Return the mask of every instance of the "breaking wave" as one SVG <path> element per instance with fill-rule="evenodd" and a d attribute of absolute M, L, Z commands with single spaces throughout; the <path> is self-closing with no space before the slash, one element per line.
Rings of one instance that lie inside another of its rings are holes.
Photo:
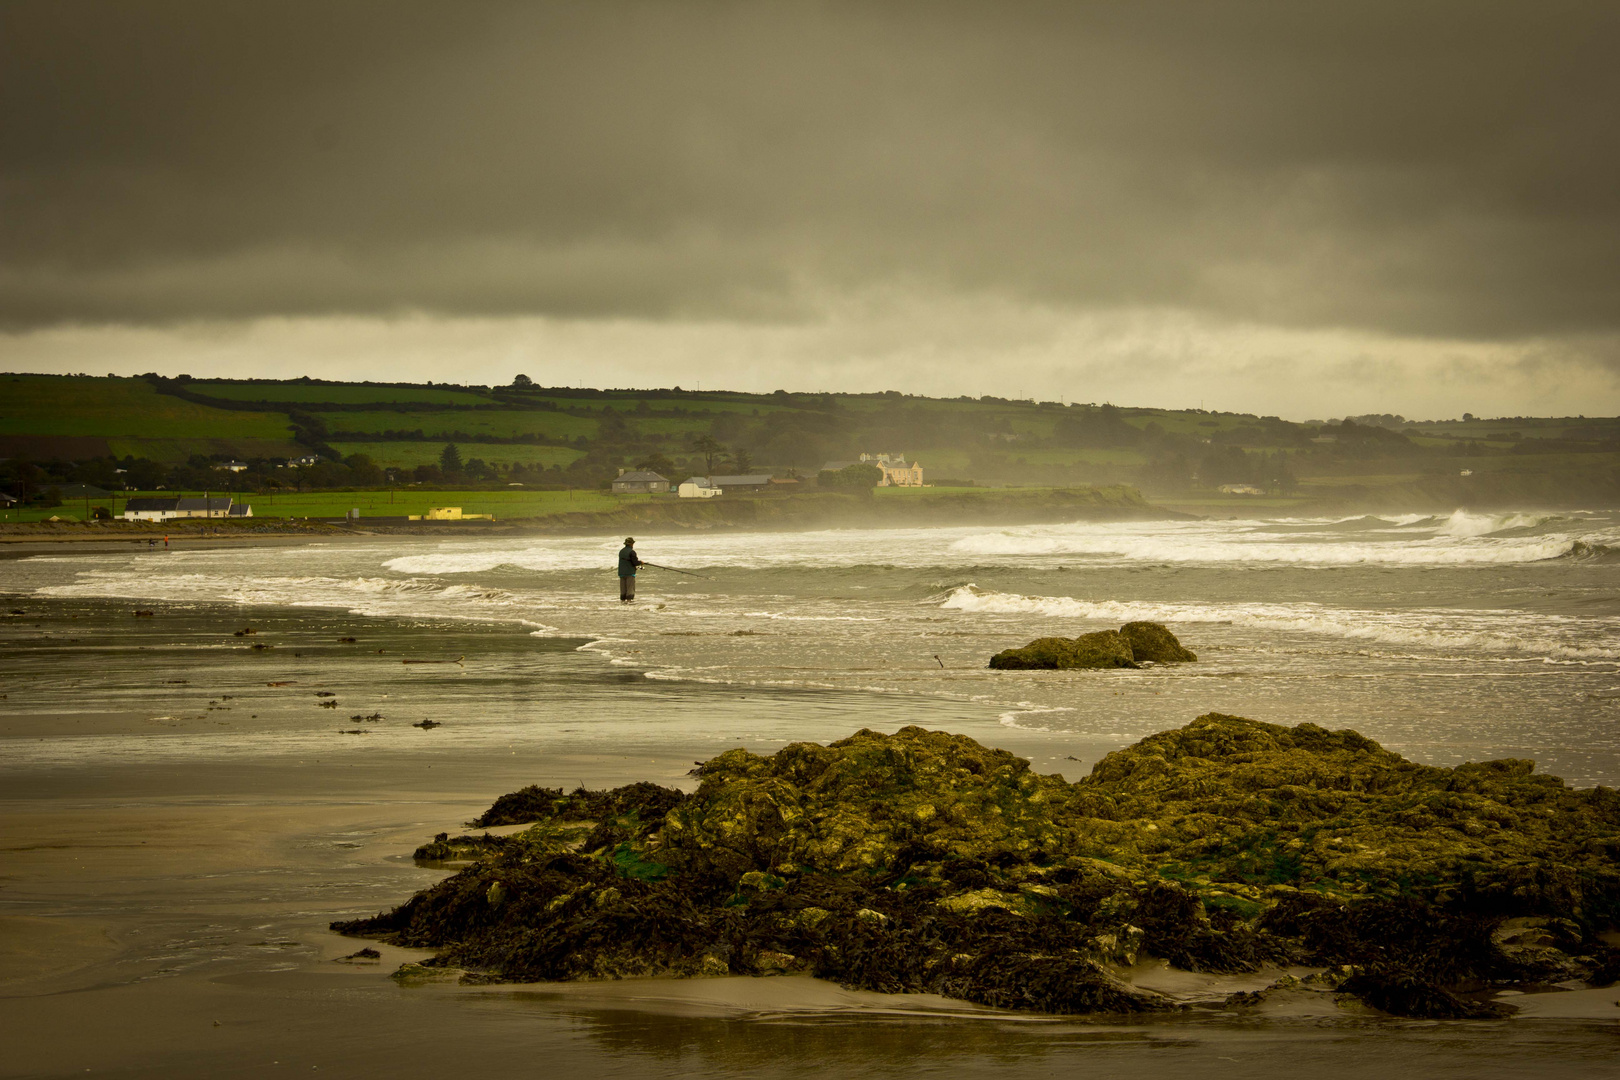
<path fill-rule="evenodd" d="M 1131 621 L 1220 624 L 1275 631 L 1324 635 L 1347 640 L 1426 647 L 1455 651 L 1531 654 L 1556 658 L 1620 659 L 1620 636 L 1617 621 L 1537 616 L 1532 626 L 1522 613 L 1505 611 L 1423 610 L 1399 612 L 1330 608 L 1322 605 L 1259 603 L 1231 604 L 1107 600 L 1095 601 L 1066 597 L 1032 596 L 986 590 L 971 584 L 954 589 L 939 605 L 943 609 L 991 615 L 1036 616 L 1097 621 L 1118 624 Z M 1519 633 L 1501 628 L 1519 623 Z"/>

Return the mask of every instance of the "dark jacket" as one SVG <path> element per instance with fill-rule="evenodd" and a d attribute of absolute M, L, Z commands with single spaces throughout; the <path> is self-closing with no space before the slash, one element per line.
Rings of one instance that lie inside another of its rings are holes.
<path fill-rule="evenodd" d="M 620 550 L 618 557 L 618 577 L 636 577 L 636 570 L 641 561 L 632 547 L 627 545 Z"/>

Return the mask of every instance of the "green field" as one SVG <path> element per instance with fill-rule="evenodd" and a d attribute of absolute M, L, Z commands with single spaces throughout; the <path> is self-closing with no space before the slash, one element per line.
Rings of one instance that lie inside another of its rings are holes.
<path fill-rule="evenodd" d="M 160 394 L 144 379 L 88 378 L 11 375 L 0 378 L 0 434 L 13 435 L 91 436 L 160 439 L 289 440 L 291 432 L 286 417 L 278 413 L 220 410 Z"/>
<path fill-rule="evenodd" d="M 583 455 L 583 451 L 566 447 L 520 444 L 486 444 L 469 442 L 457 444 L 464 460 L 481 459 L 490 464 L 504 466 L 516 463 L 546 467 L 557 466 L 564 467 Z M 413 467 L 425 464 L 437 464 L 444 444 L 437 442 L 342 442 L 331 445 L 346 457 L 356 453 L 367 454 L 377 465 L 385 467 Z"/>
<path fill-rule="evenodd" d="M 425 491 L 410 487 L 387 491 L 254 494 L 212 490 L 212 496 L 230 495 L 239 503 L 247 503 L 253 507 L 254 518 L 341 518 L 350 508 L 360 508 L 362 519 L 370 517 L 421 515 L 433 507 L 460 506 L 465 514 L 493 514 L 499 520 L 534 517 L 573 511 L 606 511 L 660 497 L 647 495 L 614 495 L 593 491 L 455 490 Z M 0 522 L 41 522 L 55 516 L 65 520 L 84 521 L 87 507 L 83 501 L 73 501 L 56 508 L 0 511 Z M 128 497 L 203 496 L 203 491 L 122 492 L 114 499 L 90 500 L 89 507 L 106 506 L 116 515 L 121 514 Z"/>
<path fill-rule="evenodd" d="M 189 390 L 200 395 L 236 401 L 284 402 L 295 405 L 310 403 L 351 404 L 384 403 L 418 403 L 474 406 L 490 404 L 493 399 L 487 395 L 463 390 L 440 389 L 435 387 L 402 387 L 361 384 L 307 384 L 299 382 L 241 382 L 193 381 L 187 385 Z"/>
<path fill-rule="evenodd" d="M 247 497 L 257 517 L 340 517 L 351 508 L 358 508 L 364 517 L 419 515 L 434 507 L 460 506 L 465 514 L 493 514 L 498 520 L 533 517 L 563 512 L 610 510 L 628 503 L 649 501 L 656 497 L 647 495 L 612 495 L 594 491 L 525 491 L 517 488 L 504 491 L 422 491 L 411 487 L 391 491 L 329 492 Z"/>
<path fill-rule="evenodd" d="M 503 438 L 532 434 L 550 438 L 574 439 L 580 436 L 595 437 L 598 427 L 597 420 L 562 413 L 538 410 L 454 410 L 450 411 L 382 411 L 317 413 L 325 422 L 330 432 L 381 433 L 387 431 L 422 431 L 424 439 L 443 439 L 448 433 L 457 432 Z"/>

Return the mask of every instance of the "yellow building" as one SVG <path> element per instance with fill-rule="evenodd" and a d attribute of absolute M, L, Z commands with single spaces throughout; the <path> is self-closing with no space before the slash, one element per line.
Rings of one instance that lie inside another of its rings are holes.
<path fill-rule="evenodd" d="M 880 454 L 875 455 L 863 453 L 859 456 L 861 462 L 877 466 L 882 472 L 883 476 L 878 486 L 924 486 L 923 469 L 919 462 L 915 461 L 908 463 L 903 453 L 898 455 Z"/>
<path fill-rule="evenodd" d="M 461 507 L 434 507 L 429 509 L 425 515 L 409 515 L 407 520 L 448 521 L 492 520 L 494 515 L 480 514 L 463 514 Z"/>

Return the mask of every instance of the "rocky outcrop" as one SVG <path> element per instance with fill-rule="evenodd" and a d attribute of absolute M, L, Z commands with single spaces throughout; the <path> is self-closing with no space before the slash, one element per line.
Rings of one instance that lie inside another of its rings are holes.
<path fill-rule="evenodd" d="M 1050 637 L 1037 639 L 1025 647 L 1004 650 L 990 659 L 989 666 L 994 669 L 1016 670 L 1027 669 L 1136 668 L 1147 662 L 1158 663 L 1196 661 L 1196 654 L 1184 648 L 1172 633 L 1161 624 L 1149 622 L 1130 622 L 1118 631 L 1099 631 L 1072 638 Z"/>
<path fill-rule="evenodd" d="M 702 764 L 694 796 L 642 784 L 609 792 L 527 796 L 535 824 L 498 844 L 452 843 L 454 855 L 479 860 L 388 913 L 333 928 L 439 951 L 429 967 L 464 970 L 474 981 L 809 972 L 856 987 L 885 991 L 929 991 L 1001 1007 L 1061 1012 L 1160 1010 L 1174 1004 L 1123 979 L 1124 967 L 1147 955 L 1193 971 L 1242 972 L 1273 963 L 1322 966 L 1336 989 L 1392 1013 L 1427 1016 L 1499 1015 L 1488 988 L 1556 980 L 1611 981 L 1620 967 L 1599 936 L 1620 923 L 1620 796 L 1608 789 L 1576 791 L 1516 760 L 1438 768 L 1413 764 L 1353 732 L 1271 725 L 1213 713 L 1108 756 L 1080 783 L 1032 773 L 1026 761 L 959 736 L 909 727 L 889 736 L 866 730 L 827 746 L 796 743 L 766 758 L 736 749 Z M 597 821 L 568 816 L 587 804 L 608 811 Z"/>
<path fill-rule="evenodd" d="M 1124 625 L 1120 632 L 1128 641 L 1135 660 L 1139 662 L 1167 663 L 1197 661 L 1196 654 L 1182 646 L 1178 639 L 1162 624 L 1143 621 L 1135 621 Z"/>

